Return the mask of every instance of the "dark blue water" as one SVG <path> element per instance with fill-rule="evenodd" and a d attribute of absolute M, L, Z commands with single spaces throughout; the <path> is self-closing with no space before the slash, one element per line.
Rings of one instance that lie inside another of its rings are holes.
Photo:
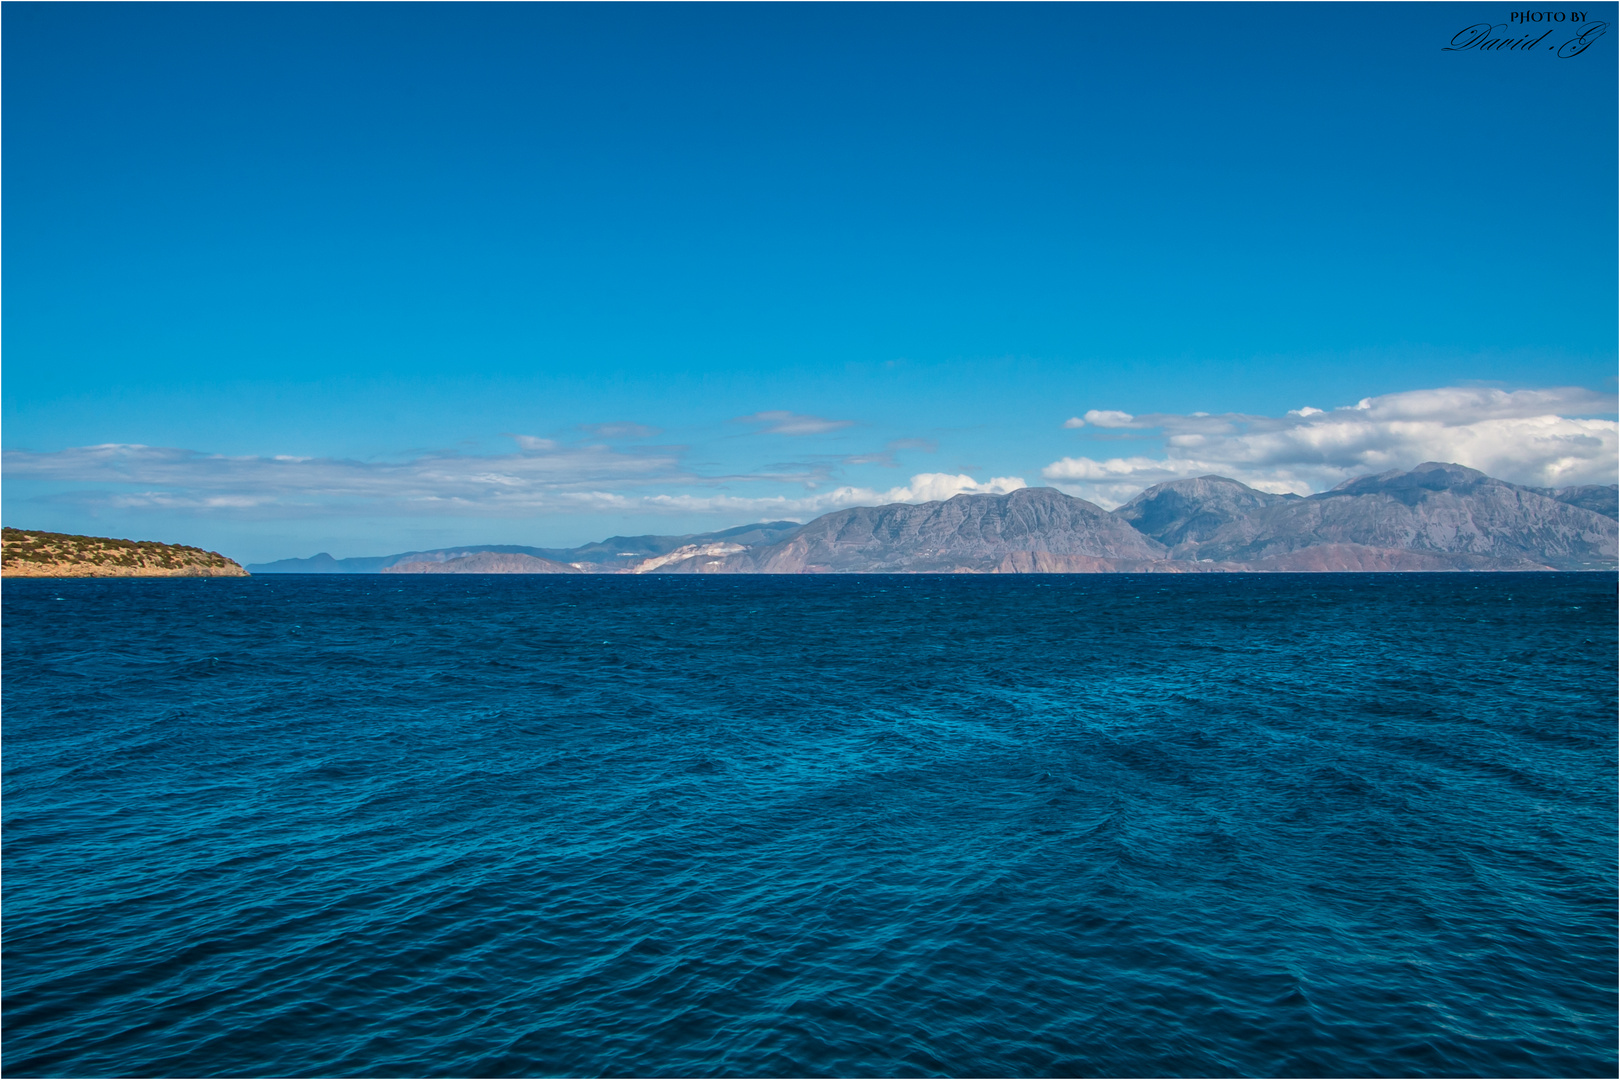
<path fill-rule="evenodd" d="M 418 1075 L 1615 1075 L 1616 585 L 1613 575 L 1435 575 L 959 577 L 385 577 L 4 583 L 5 1069 L 9 1076 Z"/>

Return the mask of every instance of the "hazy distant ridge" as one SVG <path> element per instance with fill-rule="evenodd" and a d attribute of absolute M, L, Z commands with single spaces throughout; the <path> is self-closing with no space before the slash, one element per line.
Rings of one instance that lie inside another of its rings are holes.
<path fill-rule="evenodd" d="M 805 523 L 777 522 L 682 536 L 617 537 L 572 549 L 478 546 L 337 561 L 326 555 L 248 566 L 253 573 L 499 572 L 772 573 L 946 572 L 981 573 L 1434 571 L 1615 569 L 1619 550 L 1620 485 L 1545 489 L 1515 485 L 1458 465 L 1430 462 L 1411 470 L 1361 477 L 1309 497 L 1264 493 L 1227 477 L 1211 476 L 1172 481 L 1149 488 L 1113 512 L 1049 488 L 1024 488 L 1005 495 L 961 495 L 939 502 L 849 508 Z"/>
<path fill-rule="evenodd" d="M 671 536 L 658 535 L 618 536 L 573 548 L 559 549 L 509 545 L 469 545 L 424 551 L 409 551 L 386 556 L 336 559 L 326 552 L 307 558 L 290 558 L 246 567 L 253 574 L 282 573 L 361 574 L 380 573 L 397 564 L 411 562 L 448 562 L 484 552 L 527 556 L 565 564 L 588 564 L 577 569 L 626 569 L 646 559 L 662 556 L 682 547 L 721 541 L 750 545 L 768 542 L 800 529 L 801 523 L 786 521 L 742 525 L 717 532 Z"/>

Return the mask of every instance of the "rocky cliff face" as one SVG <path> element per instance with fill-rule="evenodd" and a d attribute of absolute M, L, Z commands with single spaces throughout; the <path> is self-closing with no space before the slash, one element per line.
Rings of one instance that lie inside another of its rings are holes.
<path fill-rule="evenodd" d="M 1595 512 L 1612 519 L 1620 517 L 1620 486 L 1583 485 L 1563 488 L 1534 488 L 1528 489 L 1565 503 Z"/>
<path fill-rule="evenodd" d="M 638 574 L 658 572 L 667 573 L 710 573 L 722 571 L 725 557 L 745 552 L 749 548 L 745 544 L 718 542 L 698 545 L 686 545 L 666 554 L 645 560 L 631 567 L 629 572 Z"/>
<path fill-rule="evenodd" d="M 726 572 L 805 573 L 828 572 L 991 572 L 1015 551 L 1129 560 L 1152 560 L 1164 558 L 1165 547 L 1137 531 L 1125 521 L 1088 502 L 1045 488 L 1019 490 L 1006 495 L 960 495 L 941 502 L 848 509 L 817 518 L 784 541 L 728 557 L 716 571 Z"/>
<path fill-rule="evenodd" d="M 249 576 L 239 564 L 217 553 L 190 546 L 15 529 L 7 527 L 0 531 L 0 575 L 7 577 L 104 577 Z"/>
<path fill-rule="evenodd" d="M 1295 553 L 1336 545 L 1376 552 L 1402 552 L 1408 564 L 1420 553 L 1434 569 L 1612 569 L 1617 557 L 1617 521 L 1591 510 L 1457 465 L 1428 462 L 1409 472 L 1393 472 L 1351 480 L 1325 493 L 1262 506 L 1199 537 L 1183 540 L 1172 548 L 1172 558 L 1265 565 L 1265 569 L 1298 564 L 1303 570 L 1319 559 Z M 1367 557 L 1399 561 L 1393 554 Z"/>

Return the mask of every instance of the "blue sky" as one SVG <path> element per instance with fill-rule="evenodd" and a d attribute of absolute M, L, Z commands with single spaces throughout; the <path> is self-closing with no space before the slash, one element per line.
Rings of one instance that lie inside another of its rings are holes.
<path fill-rule="evenodd" d="M 573 544 L 615 533 L 694 531 L 869 502 L 1047 483 L 1110 506 L 1158 479 L 1213 470 L 1277 490 L 1320 490 L 1347 476 L 1443 456 L 1527 483 L 1615 481 L 1617 32 L 1596 32 L 1579 56 L 1552 47 L 1616 17 L 1616 4 L 1588 6 L 1583 24 L 1518 27 L 1509 5 L 129 5 L 12 3 L 4 7 L 5 238 L 4 517 L 6 524 L 197 543 L 249 561 L 327 551 L 341 557 L 470 542 Z M 1535 50 L 1443 50 L 1460 29 L 1479 22 L 1514 40 L 1549 32 Z"/>

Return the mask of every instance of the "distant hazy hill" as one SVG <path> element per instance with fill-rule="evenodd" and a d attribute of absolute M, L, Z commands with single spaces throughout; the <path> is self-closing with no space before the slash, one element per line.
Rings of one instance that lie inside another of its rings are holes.
<path fill-rule="evenodd" d="M 584 562 L 606 567 L 629 567 L 647 559 L 663 556 L 683 547 L 700 547 L 717 543 L 728 543 L 752 546 L 771 543 L 800 529 L 801 523 L 788 520 L 739 526 L 715 532 L 674 536 L 646 535 L 631 537 L 614 536 L 600 542 L 570 549 L 537 550 L 540 556 L 563 562 Z"/>
<path fill-rule="evenodd" d="M 6 528 L 0 530 L 0 575 L 8 577 L 111 577 L 248 576 L 239 564 L 215 552 L 188 546 Z"/>
<path fill-rule="evenodd" d="M 445 561 L 425 560 L 395 563 L 381 572 L 389 574 L 422 573 L 449 574 L 581 574 L 582 570 L 570 565 L 524 554 L 482 551 Z"/>
<path fill-rule="evenodd" d="M 916 572 L 1027 573 L 1160 572 L 1164 573 L 1615 569 L 1620 488 L 1614 485 L 1547 489 L 1518 486 L 1454 464 L 1427 463 L 1412 470 L 1362 477 L 1309 497 L 1264 493 L 1229 478 L 1208 476 L 1155 485 L 1113 512 L 1049 488 L 1026 488 L 1004 495 L 961 495 L 939 502 L 852 508 L 827 514 L 805 525 L 777 522 L 682 536 L 617 537 L 577 548 L 464 547 L 365 559 L 334 560 L 328 555 L 249 566 L 256 573 L 458 572 L 463 573 L 847 573 Z"/>
<path fill-rule="evenodd" d="M 309 558 L 290 558 L 267 563 L 249 564 L 248 569 L 255 574 L 292 573 L 349 574 L 379 573 L 399 563 L 429 561 L 446 562 L 483 552 L 522 555 L 568 564 L 584 564 L 580 570 L 624 570 L 645 560 L 669 554 L 679 548 L 721 542 L 749 545 L 768 543 L 799 529 L 801 523 L 780 521 L 739 526 L 716 532 L 673 536 L 647 535 L 628 537 L 617 536 L 566 550 L 509 545 L 474 545 L 424 551 L 409 551 L 386 556 L 337 559 L 324 552 Z"/>

